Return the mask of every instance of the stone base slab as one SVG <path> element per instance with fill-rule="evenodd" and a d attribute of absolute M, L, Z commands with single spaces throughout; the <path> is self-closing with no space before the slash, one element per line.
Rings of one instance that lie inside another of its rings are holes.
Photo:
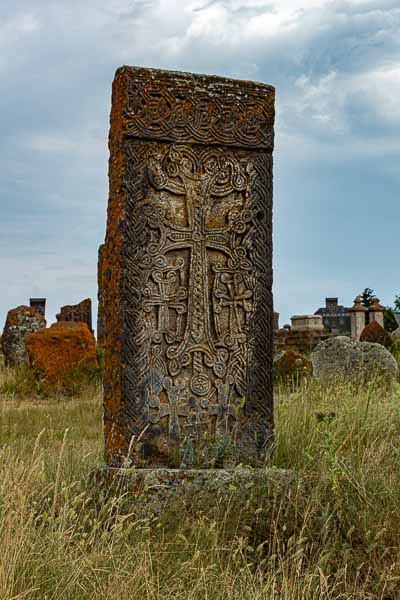
<path fill-rule="evenodd" d="M 277 492 L 283 496 L 288 489 L 297 487 L 298 479 L 294 472 L 288 470 L 268 468 L 204 469 L 190 469 L 186 470 L 162 468 L 152 469 L 121 469 L 102 466 L 92 470 L 89 477 L 90 487 L 99 493 L 104 492 L 108 495 L 123 497 L 127 500 L 126 506 L 142 515 L 159 514 L 170 505 L 179 505 L 190 510 L 210 510 L 235 498 L 243 506 L 250 496 L 274 496 Z"/>

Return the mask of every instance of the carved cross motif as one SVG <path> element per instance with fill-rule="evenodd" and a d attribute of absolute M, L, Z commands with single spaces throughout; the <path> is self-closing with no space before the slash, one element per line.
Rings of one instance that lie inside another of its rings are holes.
<path fill-rule="evenodd" d="M 157 328 L 159 332 L 164 332 L 172 337 L 179 336 L 181 328 L 181 322 L 182 316 L 186 311 L 186 306 L 182 301 L 186 296 L 186 291 L 182 285 L 182 275 L 183 261 L 178 259 L 177 264 L 160 269 L 153 272 L 151 277 L 157 289 L 157 293 L 147 287 L 144 292 L 148 299 L 144 302 L 144 310 L 149 313 L 153 307 L 157 307 L 158 311 Z M 170 308 L 175 310 L 177 314 L 176 330 L 173 333 L 170 329 Z M 176 272 L 178 269 L 180 273 L 180 284 L 177 288 L 177 282 L 178 276 Z"/>
<path fill-rule="evenodd" d="M 104 316 L 106 363 L 104 374 L 104 434 L 106 463 L 117 468 L 131 457 L 137 467 L 173 467 L 186 439 L 201 447 L 202 434 L 226 433 L 226 440 L 234 441 L 237 460 L 259 467 L 273 431 L 272 364 L 272 163 L 274 107 L 274 88 L 263 84 L 192 74 L 124 67 L 117 71 L 113 92 L 109 149 L 110 196 L 105 243 L 99 266 L 99 290 Z M 243 415 L 236 410 L 245 401 Z M 132 446 L 132 438 L 142 442 Z"/>
<path fill-rule="evenodd" d="M 185 395 L 186 382 L 183 380 L 178 379 L 174 386 L 172 379 L 168 377 L 164 377 L 163 386 L 167 394 L 169 405 L 163 404 L 159 404 L 159 411 L 160 418 L 167 416 L 169 417 L 169 425 L 168 429 L 170 440 L 180 440 L 181 435 L 179 416 L 188 417 L 190 414 L 186 405 L 180 404 Z"/>
<path fill-rule="evenodd" d="M 233 391 L 233 379 L 228 376 L 226 382 L 220 380 L 216 380 L 215 384 L 217 391 L 217 398 L 218 400 L 216 404 L 209 404 L 207 401 L 203 404 L 210 416 L 217 416 L 217 426 L 222 423 L 226 423 L 228 416 L 234 417 L 236 418 L 234 407 L 231 402 Z"/>
<path fill-rule="evenodd" d="M 218 356 L 218 352 L 210 321 L 210 304 L 209 263 L 208 250 L 217 250 L 228 260 L 235 260 L 235 249 L 232 245 L 232 236 L 228 223 L 223 227 L 210 227 L 207 223 L 213 202 L 212 197 L 221 198 L 233 193 L 242 192 L 246 189 L 247 179 L 239 163 L 233 158 L 226 159 L 221 152 L 205 151 L 198 157 L 190 148 L 173 148 L 166 157 L 156 156 L 151 157 L 148 173 L 150 182 L 154 188 L 160 191 L 165 190 L 185 197 L 187 225 L 180 225 L 164 219 L 161 250 L 164 257 L 170 252 L 190 250 L 189 278 L 187 283 L 188 299 L 186 327 L 182 337 L 176 344 L 169 346 L 167 354 L 169 360 L 174 361 L 174 371 L 180 357 L 184 355 L 192 355 L 192 376 L 190 382 L 191 391 L 198 396 L 206 396 L 210 390 L 211 383 L 206 371 L 204 363 L 208 366 L 218 362 L 218 368 L 223 372 L 225 368 Z M 158 293 L 153 293 L 146 306 L 148 311 L 153 306 L 159 306 L 159 330 L 168 330 L 166 312 L 174 300 L 166 289 L 161 290 L 161 285 L 166 285 L 168 281 L 160 277 L 157 282 L 160 286 Z M 240 332 L 240 320 L 238 314 L 238 304 L 247 309 L 250 304 L 244 304 L 251 296 L 251 291 L 240 292 L 236 289 L 231 289 L 232 309 L 237 316 L 237 321 Z"/>
<path fill-rule="evenodd" d="M 243 277 L 241 273 L 226 271 L 221 273 L 217 273 L 215 281 L 214 292 L 215 296 L 219 301 L 215 308 L 215 319 L 218 332 L 221 334 L 221 327 L 219 315 L 221 314 L 223 308 L 228 308 L 229 312 L 229 329 L 231 332 L 242 333 L 242 320 L 240 314 L 239 307 L 243 310 L 245 317 L 245 321 L 246 325 L 252 310 L 252 298 L 253 294 L 252 290 L 247 289 L 243 284 Z M 218 286 L 220 283 L 224 285 L 224 289 Z"/>

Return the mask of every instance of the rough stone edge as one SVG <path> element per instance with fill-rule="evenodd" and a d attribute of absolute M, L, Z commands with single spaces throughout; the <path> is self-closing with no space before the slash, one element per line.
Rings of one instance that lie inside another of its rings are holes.
<path fill-rule="evenodd" d="M 268 139 L 263 142 L 253 143 L 223 142 L 211 138 L 207 141 L 207 145 L 230 146 L 239 147 L 272 153 L 274 148 L 275 97 L 276 91 L 274 86 L 264 83 L 246 80 L 190 72 L 178 71 L 123 65 L 116 70 L 114 80 L 124 80 L 126 93 L 126 101 L 124 115 L 126 123 L 126 133 L 129 137 L 136 136 L 131 130 L 132 116 L 129 106 L 129 92 L 133 78 L 136 83 L 142 80 L 148 83 L 156 79 L 159 83 L 173 87 L 177 84 L 188 91 L 190 90 L 192 96 L 201 93 L 213 93 L 217 96 L 221 95 L 236 99 L 236 101 L 243 101 L 251 96 L 264 102 L 268 115 L 265 131 Z M 154 135 L 150 139 L 176 143 L 177 141 L 174 136 Z M 204 145 L 198 140 L 192 139 L 188 129 L 185 145 Z M 136 137 L 142 138 L 148 136 L 140 134 Z"/>
<path fill-rule="evenodd" d="M 262 490 L 278 486 L 281 491 L 299 483 L 299 476 L 293 471 L 284 469 L 270 468 L 203 469 L 174 469 L 164 468 L 152 469 L 148 468 L 136 469 L 115 468 L 104 465 L 91 469 L 88 480 L 88 487 L 99 491 L 104 490 L 111 495 L 119 496 L 124 494 L 136 499 L 142 496 L 164 500 L 175 497 L 180 491 L 202 491 L 208 494 L 227 494 L 233 491 L 248 490 L 257 486 Z"/>

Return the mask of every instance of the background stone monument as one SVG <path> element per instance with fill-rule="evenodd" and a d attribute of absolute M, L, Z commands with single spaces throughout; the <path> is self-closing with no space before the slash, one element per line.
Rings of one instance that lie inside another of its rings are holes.
<path fill-rule="evenodd" d="M 34 308 L 23 305 L 8 311 L 4 329 L 1 338 L 1 350 L 4 356 L 5 364 L 11 366 L 15 366 L 29 364 L 29 358 L 25 344 L 25 338 L 30 334 L 38 331 L 46 327 L 46 321 L 41 313 Z"/>
<path fill-rule="evenodd" d="M 363 330 L 364 330 L 366 322 L 366 316 L 367 308 L 362 305 L 362 300 L 360 296 L 356 296 L 353 307 L 349 310 L 351 317 L 351 339 L 354 341 L 359 341 Z"/>
<path fill-rule="evenodd" d="M 58 322 L 81 322 L 85 323 L 88 327 L 91 332 L 92 330 L 92 305 L 91 300 L 92 299 L 88 298 L 75 305 L 66 305 L 61 307 L 60 312 L 56 316 Z"/>
<path fill-rule="evenodd" d="M 256 465 L 262 461 L 273 432 L 272 377 L 272 162 L 274 106 L 274 88 L 263 84 L 183 73 L 123 67 L 117 71 L 113 85 L 109 166 L 110 190 L 106 239 L 101 254 L 101 313 L 104 320 L 105 367 L 104 384 L 104 417 L 105 461 L 110 466 L 134 465 L 145 467 L 177 466 L 188 446 L 195 449 L 203 435 L 227 437 L 234 446 L 238 462 Z"/>

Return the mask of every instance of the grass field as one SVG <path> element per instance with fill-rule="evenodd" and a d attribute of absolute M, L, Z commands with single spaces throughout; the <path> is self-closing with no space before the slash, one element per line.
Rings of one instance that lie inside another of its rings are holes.
<path fill-rule="evenodd" d="M 276 390 L 276 450 L 271 464 L 298 472 L 305 484 L 276 500 L 257 498 L 241 514 L 230 510 L 210 519 L 206 513 L 192 515 L 178 511 L 151 520 L 137 519 L 134 514 L 121 514 L 112 499 L 100 505 L 94 502 L 86 485 L 89 469 L 101 463 L 101 387 L 90 385 L 74 397 L 38 397 L 33 393 L 28 376 L 0 367 L 0 536 L 1 542 L 0 599 L 98 599 L 260 600 L 400 599 L 400 389 L 386 390 L 375 384 L 360 392 L 341 382 L 326 388 L 313 382 L 296 390 Z"/>

